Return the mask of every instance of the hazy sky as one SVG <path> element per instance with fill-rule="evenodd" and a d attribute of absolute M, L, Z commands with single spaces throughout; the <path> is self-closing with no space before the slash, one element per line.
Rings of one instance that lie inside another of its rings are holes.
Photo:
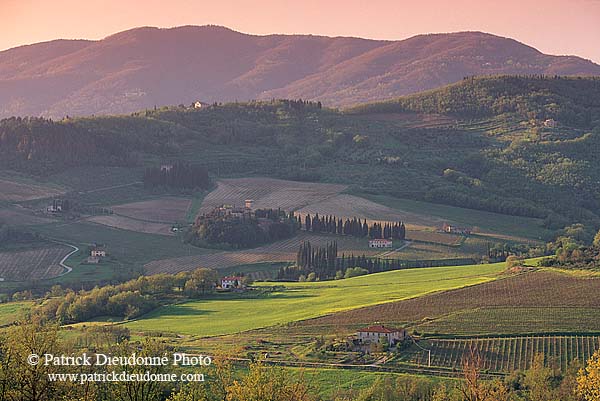
<path fill-rule="evenodd" d="M 600 63 L 600 0 L 395 0 L 142 0 L 0 0 L 0 49 L 59 38 L 75 38 L 98 39 L 129 28 L 141 26 L 155 26 L 164 27 L 212 24 L 223 25 L 242 32 L 259 34 L 278 33 L 308 33 L 332 36 L 356 36 L 381 39 L 403 39 L 420 33 L 477 30 L 514 38 L 551 54 L 575 54 Z"/>

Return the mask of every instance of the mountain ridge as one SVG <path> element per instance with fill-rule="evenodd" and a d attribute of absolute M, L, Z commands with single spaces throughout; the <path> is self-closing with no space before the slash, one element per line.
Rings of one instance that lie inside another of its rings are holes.
<path fill-rule="evenodd" d="M 168 104 L 189 104 L 196 100 L 211 102 L 279 98 L 299 98 L 322 101 L 326 105 L 338 107 L 383 100 L 442 86 L 472 75 L 526 74 L 575 75 L 600 75 L 600 66 L 576 56 L 550 56 L 515 40 L 480 32 L 466 32 L 418 35 L 404 40 L 394 41 L 312 35 L 249 35 L 220 26 L 208 25 L 171 28 L 140 27 L 117 33 L 97 41 L 75 40 L 58 40 L 19 47 L 0 52 L 0 116 L 29 115 L 59 118 L 68 115 L 121 114 Z"/>

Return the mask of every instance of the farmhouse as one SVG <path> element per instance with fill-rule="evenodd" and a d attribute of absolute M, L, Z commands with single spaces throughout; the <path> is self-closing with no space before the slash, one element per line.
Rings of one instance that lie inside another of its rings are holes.
<path fill-rule="evenodd" d="M 106 251 L 101 249 L 96 249 L 91 251 L 91 256 L 94 257 L 106 257 Z"/>
<path fill-rule="evenodd" d="M 68 207 L 68 205 L 66 201 L 64 202 L 60 199 L 54 199 L 51 205 L 47 206 L 46 211 L 49 213 L 62 213 L 63 211 L 67 211 Z"/>
<path fill-rule="evenodd" d="M 383 325 L 373 325 L 375 326 L 370 326 L 363 329 L 358 329 L 357 336 L 360 341 L 364 343 L 374 342 L 376 343 L 382 340 L 386 340 L 388 344 L 392 345 L 407 338 L 407 334 L 405 329 L 399 329 L 391 327 L 387 327 Z"/>
<path fill-rule="evenodd" d="M 464 235 L 470 235 L 473 231 L 469 228 L 460 227 L 448 224 L 449 223 L 444 223 L 442 227 L 442 232 L 449 233 Z"/>
<path fill-rule="evenodd" d="M 244 288 L 243 281 L 243 277 L 239 276 L 231 276 L 229 277 L 225 277 L 221 279 L 221 288 L 226 289 Z"/>
<path fill-rule="evenodd" d="M 551 128 L 556 128 L 557 126 L 557 122 L 553 119 L 546 119 L 543 123 L 544 127 Z"/>
<path fill-rule="evenodd" d="M 200 109 L 204 107 L 208 106 L 208 104 L 200 101 L 197 101 L 193 103 L 193 108 L 198 109 Z"/>
<path fill-rule="evenodd" d="M 369 240 L 369 247 L 372 248 L 392 248 L 393 244 L 393 241 L 388 239 L 373 239 Z"/>

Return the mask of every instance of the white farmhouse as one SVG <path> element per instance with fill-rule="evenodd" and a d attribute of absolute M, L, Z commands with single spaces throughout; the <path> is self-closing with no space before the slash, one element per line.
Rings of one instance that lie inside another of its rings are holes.
<path fill-rule="evenodd" d="M 358 330 L 357 336 L 360 341 L 364 343 L 377 343 L 384 339 L 386 340 L 388 344 L 392 345 L 407 338 L 407 334 L 405 329 L 400 329 L 389 327 L 382 325 L 375 325 L 362 329 Z"/>

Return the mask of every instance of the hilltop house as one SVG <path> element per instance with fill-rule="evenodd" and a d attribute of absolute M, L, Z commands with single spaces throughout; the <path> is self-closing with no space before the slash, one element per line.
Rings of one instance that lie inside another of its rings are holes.
<path fill-rule="evenodd" d="M 369 240 L 369 247 L 372 248 L 392 248 L 393 244 L 393 241 L 388 239 L 373 239 Z"/>
<path fill-rule="evenodd" d="M 357 335 L 358 339 L 363 343 L 379 343 L 382 339 L 386 340 L 388 344 L 392 345 L 407 338 L 407 333 L 405 329 L 400 329 L 391 327 L 387 327 L 383 325 L 374 325 L 358 330 Z"/>
<path fill-rule="evenodd" d="M 200 109 L 204 107 L 208 106 L 208 104 L 200 101 L 197 101 L 193 103 L 193 108 L 198 109 Z"/>
<path fill-rule="evenodd" d="M 244 288 L 243 279 L 243 277 L 239 276 L 232 276 L 228 277 L 225 277 L 221 279 L 221 288 L 224 289 L 229 289 Z"/>

